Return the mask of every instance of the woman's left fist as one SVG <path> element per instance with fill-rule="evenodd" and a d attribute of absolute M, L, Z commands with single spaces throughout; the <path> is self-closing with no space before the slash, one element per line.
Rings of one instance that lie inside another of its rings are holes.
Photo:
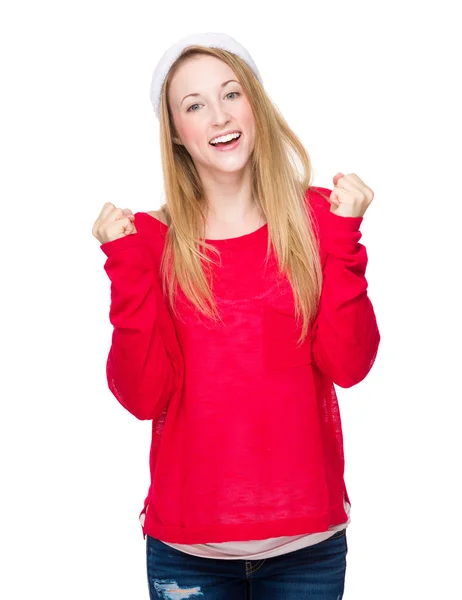
<path fill-rule="evenodd" d="M 374 198 L 374 192 L 354 173 L 345 175 L 342 173 L 337 173 L 333 178 L 334 186 L 329 199 L 331 203 L 330 211 L 338 216 L 349 217 L 362 217 Z"/>

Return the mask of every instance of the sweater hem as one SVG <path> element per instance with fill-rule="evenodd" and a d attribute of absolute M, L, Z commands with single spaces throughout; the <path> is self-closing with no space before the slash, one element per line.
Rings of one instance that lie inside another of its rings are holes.
<path fill-rule="evenodd" d="M 148 535 L 161 541 L 182 544 L 218 543 L 222 542 L 260 540 L 277 537 L 302 535 L 314 533 L 321 533 L 329 531 L 329 528 L 345 523 L 348 518 L 343 503 L 331 507 L 328 513 L 275 521 L 252 523 L 219 524 L 201 527 L 191 527 L 187 529 L 181 527 L 167 526 L 161 524 L 152 518 L 152 511 L 142 511 L 145 515 L 145 520 L 142 526 L 143 538 Z"/>

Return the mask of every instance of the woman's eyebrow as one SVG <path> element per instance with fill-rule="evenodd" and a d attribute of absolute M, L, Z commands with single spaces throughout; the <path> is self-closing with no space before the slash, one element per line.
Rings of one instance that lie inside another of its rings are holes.
<path fill-rule="evenodd" d="M 239 84 L 240 83 L 236 80 L 230 79 L 232 80 L 228 80 L 222 83 L 220 87 L 222 88 L 226 86 L 227 84 L 231 82 L 235 82 Z M 182 100 L 180 104 L 181 105 L 186 98 L 190 96 L 194 96 L 194 97 L 202 95 L 199 93 L 193 93 L 186 95 Z"/>

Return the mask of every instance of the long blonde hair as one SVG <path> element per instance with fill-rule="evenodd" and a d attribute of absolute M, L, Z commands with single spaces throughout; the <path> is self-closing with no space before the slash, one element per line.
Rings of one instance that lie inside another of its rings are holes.
<path fill-rule="evenodd" d="M 205 253 L 207 249 L 219 255 L 219 251 L 204 241 L 206 200 L 202 184 L 192 159 L 183 145 L 173 143 L 176 131 L 167 98 L 171 80 L 178 67 L 190 57 L 204 54 L 213 56 L 227 63 L 237 76 L 252 108 L 256 127 L 254 151 L 251 156 L 252 192 L 258 206 L 268 223 L 268 241 L 267 260 L 273 247 L 280 271 L 286 274 L 294 294 L 296 318 L 304 317 L 299 343 L 306 339 L 309 323 L 317 312 L 322 283 L 322 273 L 319 256 L 319 246 L 312 228 L 312 218 L 305 196 L 310 185 L 312 173 L 310 158 L 299 139 L 291 129 L 248 65 L 237 56 L 223 49 L 196 46 L 186 48 L 170 69 L 163 87 L 160 104 L 160 134 L 161 156 L 165 190 L 165 204 L 160 208 L 168 227 L 161 267 L 164 294 L 168 297 L 171 308 L 175 312 L 175 291 L 178 284 L 189 301 L 203 314 L 214 320 L 221 320 L 206 274 L 211 272 L 212 259 Z M 301 174 L 297 170 L 297 157 L 301 165 Z"/>

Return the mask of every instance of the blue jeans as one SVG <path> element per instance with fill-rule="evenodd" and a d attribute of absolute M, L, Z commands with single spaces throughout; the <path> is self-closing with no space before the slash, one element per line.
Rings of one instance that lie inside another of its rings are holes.
<path fill-rule="evenodd" d="M 173 600 L 200 600 L 341 600 L 343 596 L 346 567 L 346 557 L 348 549 L 345 529 L 325 540 L 314 545 L 282 555 L 260 560 L 233 559 L 229 560 L 198 557 L 179 551 L 148 535 L 146 537 L 147 574 L 150 599 Z"/>

